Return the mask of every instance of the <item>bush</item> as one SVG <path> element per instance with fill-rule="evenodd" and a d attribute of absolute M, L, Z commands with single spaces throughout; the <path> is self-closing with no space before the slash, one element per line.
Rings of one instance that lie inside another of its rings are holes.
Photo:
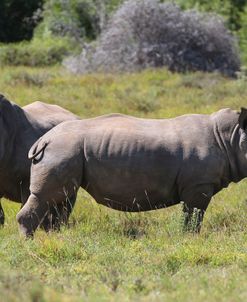
<path fill-rule="evenodd" d="M 180 4 L 183 9 L 187 9 L 196 8 L 201 11 L 208 12 L 213 12 L 223 16 L 228 28 L 233 31 L 236 35 L 239 41 L 242 57 L 243 63 L 247 64 L 247 57 L 246 53 L 247 37 L 246 33 L 247 31 L 247 26 L 246 22 L 247 18 L 247 0 L 224 0 L 226 1 L 218 0 L 209 1 L 201 0 L 175 0 Z"/>
<path fill-rule="evenodd" d="M 90 40 L 95 39 L 99 34 L 105 23 L 110 12 L 116 8 L 122 0 L 49 0 L 45 1 L 43 16 L 43 22 L 39 25 L 38 32 L 42 34 L 49 32 L 53 35 L 60 36 L 67 36 L 80 42 L 85 39 Z"/>
<path fill-rule="evenodd" d="M 0 48 L 0 65 L 9 65 L 42 66 L 47 66 L 59 63 L 62 61 L 65 56 L 70 54 L 72 46 L 64 39 L 54 38 L 45 40 L 35 39 L 30 42 L 31 43 L 23 42 L 19 43 L 2 45 Z"/>
<path fill-rule="evenodd" d="M 167 66 L 170 70 L 182 72 L 197 70 L 212 72 L 217 71 L 229 76 L 234 76 L 240 67 L 240 62 L 237 45 L 235 39 L 226 28 L 221 18 L 212 14 L 200 13 L 194 10 L 183 11 L 175 5 L 170 3 L 161 3 L 157 0 L 138 0 L 134 1 L 127 1 L 121 6 L 112 18 L 106 29 L 102 34 L 94 48 L 91 44 L 88 50 L 84 49 L 81 55 L 66 61 L 65 64 L 70 70 L 83 73 L 93 71 L 130 71 L 142 69 L 148 67 L 158 67 Z"/>
<path fill-rule="evenodd" d="M 9 85 L 15 86 L 19 85 L 24 86 L 33 86 L 42 87 L 46 85 L 49 80 L 52 76 L 52 75 L 47 72 L 41 71 L 35 72 L 31 71 L 31 72 L 24 70 L 19 70 L 21 71 L 17 71 L 9 72 L 8 76 L 5 80 L 5 83 Z"/>

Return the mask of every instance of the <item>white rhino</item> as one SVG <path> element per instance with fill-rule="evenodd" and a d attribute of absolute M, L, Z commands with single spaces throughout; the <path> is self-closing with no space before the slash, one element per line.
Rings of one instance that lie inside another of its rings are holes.
<path fill-rule="evenodd" d="M 37 101 L 22 108 L 12 102 L 8 101 L 3 95 L 0 95 L 0 126 L 1 130 L 0 151 L 0 198 L 4 197 L 10 200 L 24 204 L 26 201 L 30 193 L 29 188 L 30 169 L 31 163 L 27 156 L 30 148 L 35 141 L 45 133 L 58 124 L 64 121 L 80 119 L 77 116 L 59 106 L 47 104 Z M 55 224 L 59 216 L 62 209 L 51 209 L 52 217 L 52 224 Z M 0 224 L 4 224 L 4 212 L 0 202 Z M 49 224 L 48 215 L 44 222 L 43 227 L 47 229 L 54 226 Z"/>
<path fill-rule="evenodd" d="M 117 210 L 134 212 L 151 210 L 169 207 L 183 201 L 186 215 L 185 227 L 191 223 L 193 209 L 198 209 L 198 214 L 194 231 L 199 231 L 201 226 L 204 214 L 213 195 L 232 182 L 237 182 L 247 176 L 247 109 L 242 109 L 240 113 L 226 108 L 210 115 L 191 114 L 169 119 L 144 119 L 121 115 L 110 115 L 79 121 L 65 122 L 55 127 L 38 140 L 29 151 L 29 158 L 32 159 L 30 186 L 31 193 L 26 204 L 20 211 L 17 216 L 21 232 L 26 236 L 32 236 L 35 230 L 42 220 L 49 207 L 62 204 L 65 199 L 74 200 L 79 187 L 84 188 L 99 203 Z"/>

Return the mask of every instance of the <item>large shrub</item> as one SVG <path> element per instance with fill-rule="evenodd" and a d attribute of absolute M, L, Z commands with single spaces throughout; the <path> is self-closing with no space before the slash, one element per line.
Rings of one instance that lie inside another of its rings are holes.
<path fill-rule="evenodd" d="M 156 67 L 167 66 L 170 70 L 183 72 L 191 70 L 214 71 L 218 71 L 229 76 L 233 76 L 240 67 L 240 62 L 235 39 L 226 28 L 221 18 L 212 14 L 200 13 L 194 10 L 183 11 L 177 6 L 171 3 L 161 3 L 157 0 L 131 0 L 124 3 L 118 10 L 110 21 L 107 27 L 99 39 L 95 48 L 89 47 L 87 52 L 85 48 L 80 56 L 66 61 L 66 66 L 76 72 L 88 72 L 97 70 L 108 71 L 129 71 L 136 70 L 148 67 Z"/>

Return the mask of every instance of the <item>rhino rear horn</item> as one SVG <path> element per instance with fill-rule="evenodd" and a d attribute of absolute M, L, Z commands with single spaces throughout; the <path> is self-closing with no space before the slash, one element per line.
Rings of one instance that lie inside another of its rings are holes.
<path fill-rule="evenodd" d="M 247 109 L 242 107 L 241 110 L 239 117 L 239 124 L 240 128 L 245 129 L 247 125 Z"/>

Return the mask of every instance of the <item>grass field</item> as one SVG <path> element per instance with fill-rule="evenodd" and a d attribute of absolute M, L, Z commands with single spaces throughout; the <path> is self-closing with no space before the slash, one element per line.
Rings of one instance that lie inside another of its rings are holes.
<path fill-rule="evenodd" d="M 3 200 L 6 217 L 5 227 L 0 229 L 0 301 L 183 301 L 247 301 L 247 210 L 246 187 L 247 182 L 243 180 L 240 184 L 232 184 L 213 198 L 206 215 L 201 235 L 183 234 L 181 230 L 181 206 L 146 213 L 132 214 L 121 213 L 96 204 L 91 197 L 81 190 L 69 226 L 56 233 L 47 234 L 39 230 L 33 241 L 23 241 L 19 236 L 15 217 L 20 205 Z M 242 106 L 247 106 L 247 79 L 243 76 L 237 80 L 229 80 L 214 74 L 204 74 L 200 73 L 181 75 L 171 73 L 165 70 L 151 70 L 136 74 L 75 76 L 67 73 L 60 67 L 41 69 L 19 68 L 1 68 L 0 91 L 10 99 L 21 105 L 39 100 L 60 105 L 83 117 L 88 117 L 111 112 L 121 112 L 137 116 L 159 118 L 171 117 L 186 113 L 210 113 L 224 107 L 238 109 Z"/>

